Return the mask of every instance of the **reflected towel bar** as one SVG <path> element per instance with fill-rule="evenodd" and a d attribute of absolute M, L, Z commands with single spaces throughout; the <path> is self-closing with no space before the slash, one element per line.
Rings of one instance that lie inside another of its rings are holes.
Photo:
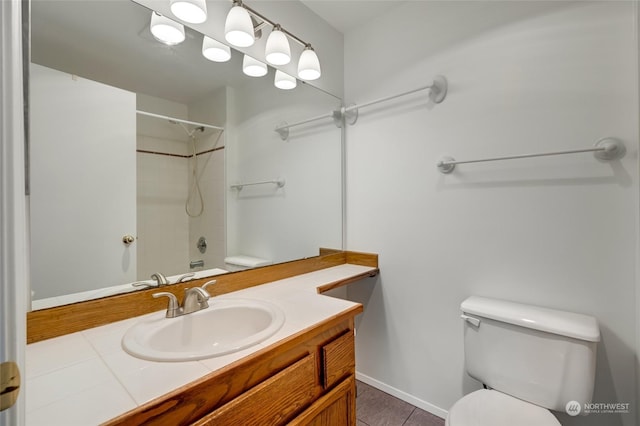
<path fill-rule="evenodd" d="M 445 99 L 448 88 L 448 84 L 446 78 L 442 76 L 436 76 L 431 84 L 393 95 L 371 101 L 358 105 L 351 105 L 347 107 L 342 107 L 338 110 L 332 111 L 328 113 L 290 124 L 284 122 L 280 124 L 273 130 L 280 135 L 282 140 L 286 140 L 289 135 L 289 129 L 293 127 L 327 118 L 332 118 L 336 126 L 340 128 L 343 120 L 349 124 L 353 125 L 357 120 L 360 108 L 365 108 L 380 103 L 425 90 L 430 89 L 429 95 L 429 99 L 435 103 L 440 103 Z"/>
<path fill-rule="evenodd" d="M 242 190 L 244 186 L 248 186 L 266 184 L 273 184 L 277 185 L 278 188 L 282 188 L 285 184 L 285 179 L 281 178 L 277 178 L 279 179 L 263 181 L 256 182 L 242 183 L 231 185 L 230 186 L 231 189 L 237 189 L 238 191 Z"/>
<path fill-rule="evenodd" d="M 442 173 L 447 174 L 453 172 L 457 164 L 463 164 L 506 160 L 558 155 L 582 153 L 589 152 L 593 152 L 595 157 L 600 160 L 614 160 L 624 157 L 626 150 L 624 143 L 618 139 L 612 138 L 604 138 L 595 143 L 594 148 L 590 148 L 541 153 L 488 158 L 474 160 L 458 161 L 451 157 L 445 156 L 436 164 L 438 169 Z"/>

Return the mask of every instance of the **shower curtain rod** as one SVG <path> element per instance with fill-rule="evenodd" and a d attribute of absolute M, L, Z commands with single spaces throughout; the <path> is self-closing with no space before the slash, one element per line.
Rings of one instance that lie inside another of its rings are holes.
<path fill-rule="evenodd" d="M 420 87 L 393 95 L 371 101 L 358 105 L 351 105 L 347 107 L 343 107 L 339 110 L 334 111 L 304 120 L 289 124 L 285 122 L 279 125 L 274 129 L 280 136 L 282 140 L 287 140 L 290 128 L 327 118 L 333 118 L 336 125 L 341 128 L 341 122 L 344 117 L 346 122 L 352 125 L 357 121 L 359 110 L 361 108 L 366 108 L 376 104 L 384 102 L 425 90 L 430 89 L 429 99 L 435 103 L 441 103 L 446 96 L 448 85 L 446 78 L 442 76 L 436 76 L 431 84 Z"/>
<path fill-rule="evenodd" d="M 185 120 L 167 116 L 162 115 L 148 112 L 139 110 L 135 110 L 137 114 L 143 115 L 175 122 L 185 124 L 217 130 L 223 130 L 225 128 L 212 125 L 196 122 Z"/>

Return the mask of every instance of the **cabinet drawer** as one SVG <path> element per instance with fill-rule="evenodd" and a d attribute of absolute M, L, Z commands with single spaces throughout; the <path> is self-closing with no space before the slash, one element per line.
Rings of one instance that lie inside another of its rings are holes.
<path fill-rule="evenodd" d="M 322 347 L 322 373 L 323 385 L 325 389 L 332 386 L 348 375 L 355 373 L 355 348 L 353 332 L 352 330 Z"/>
<path fill-rule="evenodd" d="M 315 357 L 312 353 L 279 373 L 259 384 L 193 424 L 197 426 L 212 425 L 241 425 L 245 426 L 254 425 L 272 426 L 285 424 L 298 414 L 316 398 L 316 367 Z"/>

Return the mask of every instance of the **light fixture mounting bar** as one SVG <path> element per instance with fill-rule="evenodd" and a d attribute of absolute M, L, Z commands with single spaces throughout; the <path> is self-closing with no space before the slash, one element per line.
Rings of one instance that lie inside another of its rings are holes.
<path fill-rule="evenodd" d="M 245 9 L 252 15 L 267 23 L 273 27 L 275 27 L 277 24 L 263 15 L 253 9 L 242 2 L 234 1 L 234 3 L 238 4 Z M 287 35 L 292 39 L 303 46 L 303 47 L 310 46 L 310 44 L 301 39 L 287 30 L 281 26 L 281 31 Z"/>

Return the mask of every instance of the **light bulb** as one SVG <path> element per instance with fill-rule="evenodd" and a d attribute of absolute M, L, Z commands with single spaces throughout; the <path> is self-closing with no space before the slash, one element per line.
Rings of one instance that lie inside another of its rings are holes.
<path fill-rule="evenodd" d="M 279 70 L 276 70 L 275 75 L 274 84 L 277 88 L 285 90 L 290 90 L 295 88 L 297 84 L 297 80 L 292 76 Z"/>
<path fill-rule="evenodd" d="M 247 10 L 237 4 L 232 7 L 227 16 L 225 23 L 225 39 L 234 46 L 241 47 L 248 47 L 254 44 L 255 41 L 253 24 L 250 16 Z"/>
<path fill-rule="evenodd" d="M 205 0 L 171 0 L 170 10 L 178 18 L 189 23 L 202 23 L 206 21 L 207 17 L 207 9 Z"/>
<path fill-rule="evenodd" d="M 259 61 L 248 55 L 244 55 L 243 62 L 243 72 L 247 75 L 253 77 L 260 77 L 266 75 L 268 71 L 267 65 Z"/>
<path fill-rule="evenodd" d="M 267 40 L 265 50 L 265 57 L 268 62 L 274 65 L 284 65 L 289 63 L 291 59 L 290 46 L 286 35 L 281 29 L 280 25 L 276 25 L 270 34 Z"/>
<path fill-rule="evenodd" d="M 228 61 L 231 57 L 230 47 L 211 38 L 205 35 L 203 39 L 202 52 L 203 56 L 208 59 L 215 62 L 224 62 Z"/>
<path fill-rule="evenodd" d="M 159 41 L 168 45 L 177 45 L 185 40 L 185 31 L 183 25 L 161 15 L 154 11 L 151 18 L 150 30 L 153 36 Z"/>
<path fill-rule="evenodd" d="M 300 79 L 307 80 L 313 80 L 317 79 L 321 76 L 321 72 L 319 60 L 315 52 L 311 46 L 307 45 L 303 51 L 299 59 L 298 68 L 298 75 Z"/>

